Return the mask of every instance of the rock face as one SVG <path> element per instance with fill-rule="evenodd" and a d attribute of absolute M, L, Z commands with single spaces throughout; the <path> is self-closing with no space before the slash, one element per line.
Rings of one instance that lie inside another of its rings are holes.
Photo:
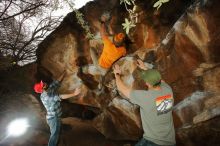
<path fill-rule="evenodd" d="M 148 0 L 136 1 L 138 8 L 138 21 L 137 26 L 133 29 L 128 37 L 130 41 L 128 45 L 128 55 L 115 62 L 121 66 L 123 75 L 123 81 L 129 86 L 134 86 L 134 80 L 136 67 L 134 56 L 138 56 L 145 61 L 152 62 L 160 70 L 165 81 L 171 85 L 174 91 L 176 104 L 174 112 L 175 116 L 174 120 L 176 128 L 179 144 L 185 145 L 180 142 L 184 140 L 193 133 L 198 134 L 202 129 L 198 130 L 196 125 L 201 122 L 207 121 L 219 116 L 220 112 L 219 106 L 220 88 L 219 80 L 220 68 L 220 53 L 219 49 L 220 45 L 219 41 L 220 11 L 218 10 L 219 0 L 197 2 L 176 0 L 163 5 L 159 11 L 155 11 L 152 7 L 152 2 Z M 37 62 L 38 66 L 38 79 L 46 78 L 52 75 L 55 79 L 65 68 L 67 71 L 67 75 L 62 83 L 60 92 L 67 92 L 79 86 L 82 87 L 82 94 L 76 99 L 70 99 L 69 102 L 88 106 L 99 110 L 99 112 L 95 111 L 96 117 L 92 120 L 93 126 L 108 138 L 122 140 L 136 140 L 141 137 L 142 133 L 138 107 L 123 99 L 115 88 L 115 81 L 111 68 L 103 78 L 103 87 L 101 93 L 98 89 L 99 78 L 103 76 L 95 71 L 90 52 L 90 47 L 95 47 L 99 56 L 102 49 L 102 45 L 99 33 L 99 19 L 104 12 L 108 11 L 111 15 L 110 22 L 106 25 L 109 35 L 122 31 L 122 24 L 125 17 L 128 15 L 123 5 L 119 5 L 119 1 L 113 0 L 98 0 L 89 3 L 80 10 L 84 15 L 85 20 L 87 21 L 96 39 L 90 40 L 86 39 L 86 34 L 77 21 L 74 13 L 69 13 L 59 27 L 39 45 L 37 52 L 38 58 Z M 185 129 L 180 129 L 187 125 L 195 126 L 191 129 L 186 130 L 192 133 L 181 136 Z M 199 145 L 200 141 L 190 141 L 190 145 Z M 214 144 L 219 137 L 217 137 L 213 139 Z"/>

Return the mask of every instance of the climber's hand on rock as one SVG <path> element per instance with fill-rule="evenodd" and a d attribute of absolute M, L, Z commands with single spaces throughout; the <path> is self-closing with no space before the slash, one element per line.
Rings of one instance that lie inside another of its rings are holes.
<path fill-rule="evenodd" d="M 61 74 L 59 75 L 60 76 L 55 79 L 59 81 L 59 82 L 63 82 L 62 81 L 66 75 L 66 70 L 63 70 Z"/>
<path fill-rule="evenodd" d="M 81 93 L 81 89 L 80 88 L 76 88 L 74 92 L 75 97 L 76 96 L 80 94 Z"/>
<path fill-rule="evenodd" d="M 104 16 L 101 16 L 101 22 L 105 23 L 107 20 L 108 19 Z"/>
<path fill-rule="evenodd" d="M 106 13 L 102 14 L 101 18 L 101 22 L 105 22 L 104 23 L 108 21 L 110 18 L 110 14 L 108 12 L 104 12 Z"/>
<path fill-rule="evenodd" d="M 97 48 L 98 48 L 99 44 L 100 45 L 98 41 L 99 40 L 91 40 L 89 41 L 90 47 Z"/>
<path fill-rule="evenodd" d="M 137 65 L 140 69 L 147 70 L 148 69 L 145 65 L 143 61 L 141 59 L 137 59 Z"/>
<path fill-rule="evenodd" d="M 115 75 L 120 75 L 121 73 L 121 71 L 120 66 L 116 64 L 113 68 L 113 71 Z"/>

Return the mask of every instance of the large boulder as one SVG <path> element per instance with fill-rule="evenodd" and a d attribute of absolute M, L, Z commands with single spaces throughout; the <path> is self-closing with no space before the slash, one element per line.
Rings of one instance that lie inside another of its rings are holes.
<path fill-rule="evenodd" d="M 187 125 L 192 125 L 209 120 L 215 117 L 219 116 L 219 109 L 215 102 L 219 100 L 219 57 L 220 53 L 219 49 L 219 27 L 220 23 L 219 19 L 220 15 L 218 8 L 219 0 L 205 1 L 204 3 L 178 0 L 172 1 L 164 5 L 156 12 L 152 7 L 152 1 L 148 0 L 136 2 L 138 9 L 138 22 L 136 27 L 132 29 L 129 36 L 128 52 L 127 56 L 115 62 L 121 65 L 123 75 L 122 80 L 129 86 L 135 87 L 134 83 L 139 82 L 138 79 L 134 82 L 136 67 L 134 58 L 137 56 L 146 61 L 152 62 L 161 72 L 164 80 L 170 84 L 174 90 L 176 106 L 174 111 L 175 117 L 174 119 L 177 131 L 178 140 L 185 140 L 181 135 L 181 128 Z M 46 38 L 39 46 L 37 53 L 38 75 L 39 79 L 45 77 L 57 77 L 63 70 L 67 70 L 67 74 L 60 89 L 61 93 L 68 92 L 78 87 L 82 87 L 82 93 L 78 98 L 70 99 L 69 102 L 88 106 L 99 110 L 92 122 L 94 127 L 107 137 L 113 139 L 127 139 L 136 140 L 141 137 L 142 133 L 138 108 L 126 100 L 122 99 L 120 95 L 115 88 L 115 81 L 111 68 L 104 77 L 95 71 L 90 52 L 90 48 L 95 47 L 97 55 L 101 55 L 102 45 L 99 32 L 99 19 L 104 12 L 109 11 L 111 14 L 111 19 L 107 26 L 109 35 L 121 31 L 124 18 L 128 15 L 123 5 L 119 5 L 119 2 L 115 0 L 97 0 L 87 4 L 87 5 L 80 9 L 89 25 L 92 32 L 96 38 L 92 40 L 88 40 L 84 31 L 78 23 L 74 13 L 69 13 L 59 27 Z M 98 89 L 99 80 L 102 76 L 103 87 L 101 91 Z M 191 132 L 199 134 L 194 127 Z M 212 106 L 206 106 L 211 104 Z"/>

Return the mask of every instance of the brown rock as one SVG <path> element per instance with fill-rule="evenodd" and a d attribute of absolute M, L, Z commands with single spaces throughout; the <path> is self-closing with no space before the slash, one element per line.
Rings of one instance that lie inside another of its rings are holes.
<path fill-rule="evenodd" d="M 180 129 L 187 125 L 200 122 L 218 116 L 218 108 L 217 100 L 207 100 L 208 97 L 202 93 L 214 93 L 217 98 L 219 95 L 219 64 L 220 58 L 219 43 L 220 23 L 219 18 L 220 14 L 218 9 L 219 1 L 215 0 L 202 7 L 197 1 L 185 11 L 185 7 L 192 1 L 187 1 L 175 0 L 163 5 L 157 13 L 153 11 L 149 0 L 143 1 L 137 1 L 138 8 L 140 16 L 136 28 L 132 29 L 129 36 L 128 51 L 128 55 L 115 63 L 120 65 L 123 73 L 122 80 L 129 86 L 135 86 L 134 82 L 136 68 L 133 56 L 137 55 L 141 58 L 147 60 L 149 54 L 153 51 L 156 59 L 153 62 L 157 68 L 162 72 L 163 79 L 171 85 L 174 91 L 175 99 L 175 108 L 176 118 L 181 121 L 175 129 Z M 99 0 L 91 2 L 80 10 L 83 14 L 96 38 L 95 42 L 90 41 L 85 38 L 86 34 L 77 21 L 74 13 L 68 14 L 60 26 L 41 43 L 37 51 L 38 61 L 37 75 L 40 80 L 43 76 L 56 78 L 64 69 L 68 71 L 60 89 L 60 93 L 69 92 L 79 86 L 82 87 L 82 94 L 75 98 L 70 99 L 69 102 L 84 105 L 98 109 L 99 111 L 91 124 L 108 138 L 115 139 L 125 139 L 136 140 L 140 137 L 142 132 L 140 124 L 139 115 L 136 108 L 126 100 L 122 100 L 120 95 L 115 88 L 115 81 L 111 69 L 103 78 L 103 88 L 99 92 L 98 87 L 99 78 L 103 76 L 87 72 L 82 72 L 83 68 L 91 68 L 92 61 L 90 53 L 90 47 L 95 47 L 99 56 L 102 48 L 99 36 L 99 19 L 106 9 L 110 11 L 112 16 L 107 27 L 109 35 L 123 30 L 121 24 L 127 15 L 127 13 L 123 6 L 114 0 Z M 200 129 L 195 126 L 192 130 L 182 131 L 178 131 L 179 140 L 185 140 L 184 134 L 191 135 L 190 132 L 198 134 Z M 196 145 L 193 140 L 188 138 L 186 143 L 190 145 Z M 137 79 L 136 81 L 141 82 Z"/>

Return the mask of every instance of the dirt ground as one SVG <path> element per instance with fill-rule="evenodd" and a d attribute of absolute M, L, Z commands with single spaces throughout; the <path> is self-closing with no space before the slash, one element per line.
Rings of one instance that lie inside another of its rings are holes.
<path fill-rule="evenodd" d="M 63 123 L 67 123 L 63 125 L 63 128 L 59 144 L 58 146 L 133 146 L 135 142 L 127 141 L 115 141 L 106 139 L 103 135 L 94 128 L 88 123 L 84 122 L 84 123 L 79 121 L 79 120 L 73 118 L 70 120 L 64 120 Z"/>

